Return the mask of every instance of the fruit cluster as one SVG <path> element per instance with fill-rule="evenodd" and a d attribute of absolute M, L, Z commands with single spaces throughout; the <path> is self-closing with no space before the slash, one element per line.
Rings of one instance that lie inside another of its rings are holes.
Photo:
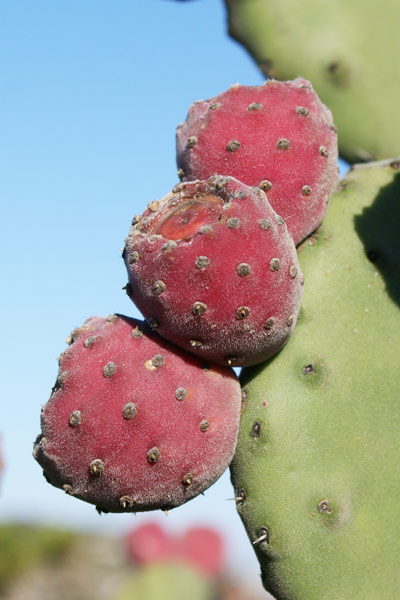
<path fill-rule="evenodd" d="M 337 138 L 330 111 L 321 103 L 308 81 L 300 79 L 290 82 L 268 81 L 258 88 L 235 85 L 217 97 L 191 105 L 186 122 L 177 129 L 177 158 L 181 180 L 164 199 L 150 202 L 142 215 L 133 218 L 123 254 L 129 281 L 125 290 L 147 320 L 143 322 L 120 315 L 90 318 L 70 335 L 68 349 L 59 357 L 60 370 L 50 398 L 42 412 L 42 432 L 35 441 L 34 454 L 50 483 L 79 498 L 96 505 L 99 510 L 117 512 L 175 508 L 208 488 L 229 465 L 235 449 L 242 399 L 239 382 L 231 367 L 259 364 L 277 353 L 287 341 L 296 324 L 304 285 L 295 247 L 320 225 L 337 180 Z"/>

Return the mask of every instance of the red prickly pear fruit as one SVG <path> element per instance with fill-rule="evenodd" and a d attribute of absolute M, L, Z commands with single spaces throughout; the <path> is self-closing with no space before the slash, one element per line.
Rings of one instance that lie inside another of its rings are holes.
<path fill-rule="evenodd" d="M 192 527 L 187 530 L 177 542 L 177 554 L 184 560 L 207 575 L 213 577 L 218 577 L 223 572 L 225 564 L 225 553 L 223 539 L 217 531 L 208 527 Z"/>
<path fill-rule="evenodd" d="M 186 121 L 177 128 L 177 161 L 181 178 L 185 180 L 206 179 L 215 173 L 232 176 L 249 185 L 258 186 L 265 191 L 274 210 L 285 219 L 288 229 L 297 245 L 320 225 L 324 217 L 330 197 L 336 186 L 338 176 L 337 167 L 337 137 L 330 110 L 320 100 L 308 81 L 299 78 L 293 81 L 268 80 L 262 86 L 249 86 L 235 85 L 216 97 L 203 101 L 196 102 L 190 107 Z"/>
<path fill-rule="evenodd" d="M 156 523 L 146 523 L 130 531 L 126 537 L 125 543 L 128 554 L 132 562 L 136 565 L 144 566 L 156 562 L 165 561 L 173 559 L 175 554 L 175 541 L 161 526 Z"/>
<path fill-rule="evenodd" d="M 118 314 L 106 318 L 92 317 L 71 334 L 69 348 L 60 356 L 60 371 L 51 396 L 41 413 L 42 433 L 35 442 L 34 456 L 43 468 L 46 479 L 53 485 L 78 498 L 93 504 L 102 512 L 133 512 L 157 509 L 168 510 L 184 503 L 205 490 L 224 472 L 231 460 L 235 449 L 242 396 L 238 380 L 233 370 L 213 365 L 202 365 L 201 360 L 172 346 L 150 330 L 145 323 Z"/>
<path fill-rule="evenodd" d="M 204 358 L 221 364 L 239 366 L 257 364 L 269 358 L 283 346 L 294 328 L 300 305 L 303 287 L 303 281 L 294 244 L 283 219 L 274 212 L 261 189 L 249 187 L 233 178 L 215 176 L 206 181 L 198 181 L 178 184 L 170 194 L 160 201 L 152 202 L 142 216 L 135 218 L 127 239 L 123 255 L 128 272 L 129 282 L 126 292 L 160 335 L 186 350 Z"/>

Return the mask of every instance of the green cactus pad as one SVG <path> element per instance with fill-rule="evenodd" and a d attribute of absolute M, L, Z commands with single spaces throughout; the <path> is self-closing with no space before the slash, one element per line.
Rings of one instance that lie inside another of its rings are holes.
<path fill-rule="evenodd" d="M 264 586 L 280 600 L 391 600 L 398 597 L 400 586 L 400 521 L 398 511 L 400 492 L 400 199 L 400 160 L 356 166 L 341 182 L 331 202 L 327 218 L 317 234 L 303 244 L 298 256 L 305 278 L 303 303 L 296 329 L 285 348 L 266 364 L 243 370 L 242 383 L 249 393 L 242 417 L 238 445 L 231 471 L 238 509 L 261 565 Z"/>
<path fill-rule="evenodd" d="M 213 600 L 215 591 L 213 582 L 197 571 L 183 564 L 170 562 L 172 563 L 155 563 L 139 570 L 128 578 L 120 590 L 114 598 L 114 600 L 189 600 Z"/>
<path fill-rule="evenodd" d="M 283 80 L 301 76 L 310 80 L 321 99 L 332 111 L 339 133 L 339 146 L 341 155 L 350 162 L 384 158 L 400 154 L 400 121 L 397 117 L 400 88 L 400 70 L 398 58 L 400 54 L 400 37 L 398 33 L 400 18 L 400 3 L 395 0 L 361 0 L 328 2 L 321 0 L 282 0 L 278 2 L 271 0 L 226 0 L 231 35 L 245 46 L 266 75 Z"/>

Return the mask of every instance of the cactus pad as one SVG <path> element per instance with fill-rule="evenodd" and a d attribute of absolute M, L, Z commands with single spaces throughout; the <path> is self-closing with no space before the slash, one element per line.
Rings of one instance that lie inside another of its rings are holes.
<path fill-rule="evenodd" d="M 318 600 L 395 598 L 400 588 L 400 531 L 398 515 L 400 439 L 399 394 L 400 370 L 400 237 L 400 162 L 395 160 L 355 167 L 343 180 L 333 198 L 329 214 L 318 234 L 301 247 L 299 257 L 306 284 L 297 327 L 288 345 L 265 365 L 244 370 L 242 382 L 248 395 L 242 419 L 238 445 L 231 470 L 238 510 L 260 561 L 264 586 L 280 600 Z"/>

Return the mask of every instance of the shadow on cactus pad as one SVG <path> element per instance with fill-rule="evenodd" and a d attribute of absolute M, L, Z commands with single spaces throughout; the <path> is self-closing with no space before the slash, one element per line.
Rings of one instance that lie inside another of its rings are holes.
<path fill-rule="evenodd" d="M 399 234 L 400 228 L 400 173 L 395 176 L 391 183 L 381 188 L 373 204 L 363 210 L 362 214 L 354 216 L 355 229 L 364 245 L 366 254 L 369 260 L 376 265 L 386 284 L 386 291 L 395 303 L 400 305 L 400 238 Z M 400 168 L 400 161 L 392 161 L 393 168 Z"/>

